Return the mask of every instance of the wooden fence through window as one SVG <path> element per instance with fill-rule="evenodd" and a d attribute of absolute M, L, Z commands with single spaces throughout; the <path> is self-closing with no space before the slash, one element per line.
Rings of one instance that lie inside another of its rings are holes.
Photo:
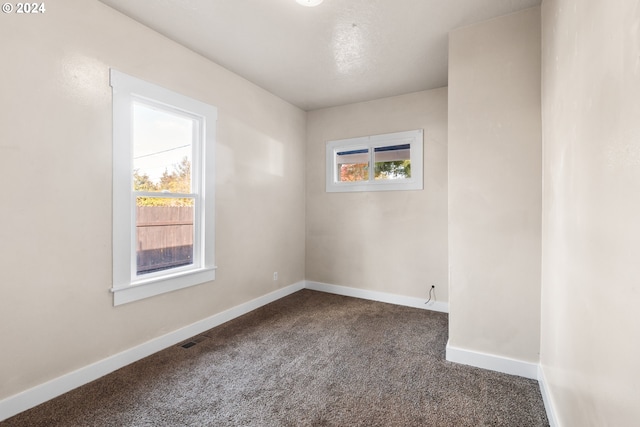
<path fill-rule="evenodd" d="M 137 266 L 137 274 L 143 274 L 193 263 L 193 256 L 194 214 L 193 207 L 145 206 L 138 206 L 136 218 Z"/>

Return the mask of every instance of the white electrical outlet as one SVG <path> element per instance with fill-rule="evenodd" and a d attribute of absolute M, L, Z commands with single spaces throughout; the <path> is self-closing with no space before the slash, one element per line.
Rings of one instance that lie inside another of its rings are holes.
<path fill-rule="evenodd" d="M 276 281 L 278 280 L 278 272 L 274 272 L 273 275 L 273 280 Z"/>

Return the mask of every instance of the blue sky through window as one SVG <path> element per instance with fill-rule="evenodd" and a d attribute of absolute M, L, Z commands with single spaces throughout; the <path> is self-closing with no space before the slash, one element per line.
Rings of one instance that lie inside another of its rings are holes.
<path fill-rule="evenodd" d="M 140 175 L 147 174 L 152 181 L 157 182 L 166 169 L 170 174 L 185 156 L 191 163 L 192 159 L 192 142 L 194 131 L 194 120 L 188 117 L 155 108 L 146 104 L 135 102 L 133 106 L 133 167 Z"/>

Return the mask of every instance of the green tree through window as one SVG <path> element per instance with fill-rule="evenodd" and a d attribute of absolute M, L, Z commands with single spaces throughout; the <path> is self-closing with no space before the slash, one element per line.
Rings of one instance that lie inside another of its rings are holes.
<path fill-rule="evenodd" d="M 158 182 L 153 182 L 146 173 L 140 174 L 138 169 L 134 170 L 133 179 L 134 191 L 162 192 L 177 193 L 191 193 L 191 164 L 188 158 L 185 156 L 180 163 L 176 164 L 170 173 L 166 168 Z M 173 199 L 153 197 L 137 197 L 137 206 L 193 206 L 193 199 L 189 198 L 179 198 Z"/>
<path fill-rule="evenodd" d="M 411 178 L 411 164 L 410 160 L 395 160 L 397 161 L 375 162 L 375 179 L 396 179 Z"/>

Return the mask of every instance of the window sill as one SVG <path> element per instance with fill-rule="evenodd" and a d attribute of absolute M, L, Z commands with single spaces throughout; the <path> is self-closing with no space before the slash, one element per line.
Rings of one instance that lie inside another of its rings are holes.
<path fill-rule="evenodd" d="M 423 190 L 423 182 L 413 178 L 411 179 L 385 180 L 376 181 L 348 182 L 331 183 L 326 185 L 326 192 L 358 192 L 381 191 L 393 191 L 416 190 Z"/>
<path fill-rule="evenodd" d="M 216 267 L 209 267 L 200 269 L 183 272 L 168 276 L 164 276 L 135 282 L 128 286 L 116 288 L 112 288 L 111 291 L 114 295 L 114 306 L 120 305 L 150 297 L 173 291 L 215 280 L 215 275 Z"/>

